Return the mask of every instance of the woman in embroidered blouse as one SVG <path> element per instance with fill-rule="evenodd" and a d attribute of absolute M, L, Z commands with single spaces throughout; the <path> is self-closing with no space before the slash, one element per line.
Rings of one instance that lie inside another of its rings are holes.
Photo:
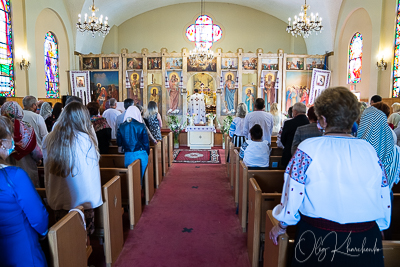
<path fill-rule="evenodd" d="M 286 231 L 286 226 L 297 224 L 297 231 L 294 257 L 292 261 L 292 266 L 384 266 L 383 257 L 381 231 L 389 227 L 391 214 L 390 207 L 390 194 L 385 170 L 374 149 L 367 141 L 355 138 L 350 134 L 352 125 L 359 115 L 360 111 L 357 99 L 346 87 L 328 88 L 316 99 L 315 110 L 319 122 L 326 135 L 305 140 L 299 145 L 286 170 L 281 202 L 273 210 L 273 215 L 280 223 L 269 232 L 270 239 L 277 245 L 277 237 Z M 375 246 L 375 252 L 369 252 L 360 253 L 361 248 L 373 250 Z"/>
<path fill-rule="evenodd" d="M 89 109 L 90 119 L 91 121 L 97 137 L 99 150 L 100 154 L 108 154 L 110 142 L 111 140 L 111 134 L 112 130 L 107 122 L 107 120 L 101 116 L 99 114 L 100 105 L 96 102 L 91 102 L 87 104 L 88 111 Z"/>
<path fill-rule="evenodd" d="M 229 133 L 229 135 L 232 139 L 232 143 L 233 143 L 235 147 L 241 147 L 244 142 L 246 141 L 246 137 L 244 134 L 244 121 L 247 113 L 247 109 L 246 104 L 242 103 L 240 103 L 239 105 L 238 103 L 236 117 L 232 122 L 230 126 Z"/>

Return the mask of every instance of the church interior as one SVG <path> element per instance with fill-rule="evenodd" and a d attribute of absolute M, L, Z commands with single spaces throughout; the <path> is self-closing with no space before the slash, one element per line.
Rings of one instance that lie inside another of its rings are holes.
<path fill-rule="evenodd" d="M 239 155 L 241 149 L 233 143 L 229 130 L 241 103 L 245 104 L 247 115 L 258 111 L 257 99 L 262 99 L 267 113 L 276 107 L 278 115 L 286 118 L 291 107 L 300 102 L 311 108 L 322 91 L 331 87 L 345 87 L 361 101 L 369 104 L 372 96 L 379 95 L 389 107 L 400 101 L 400 0 L 229 0 L 168 0 L 160 1 L 118 0 L 0 0 L 1 24 L 1 51 L 0 96 L 24 106 L 23 98 L 33 95 L 39 102 L 64 103 L 71 95 L 81 98 L 84 105 L 94 102 L 99 104 L 99 115 L 105 113 L 112 99 L 116 99 L 116 108 L 125 111 L 124 100 L 129 98 L 147 114 L 150 103 L 157 103 L 161 140 L 150 142 L 146 172 L 137 160 L 126 168 L 116 135 L 112 138 L 109 153 L 100 155 L 100 167 L 103 205 L 100 212 L 95 212 L 95 224 L 102 227 L 100 237 L 90 236 L 90 246 L 82 229 L 79 212 L 69 214 L 66 230 L 49 216 L 48 244 L 43 247 L 49 266 L 291 266 L 295 231 L 290 228 L 279 237 L 279 246 L 274 246 L 269 238 L 269 230 L 279 224 L 270 211 L 280 202 L 283 183 L 259 182 L 266 177 L 282 180 L 286 166 L 281 166 L 282 148 L 277 147 L 276 133 L 271 136 L 268 174 L 246 168 Z M 385 266 L 398 266 L 400 247 L 400 232 L 392 230 L 392 240 L 383 241 Z M 393 186 L 392 225 L 400 225 L 400 190 Z M 46 167 L 38 165 L 39 178 L 44 180 Z M 37 188 L 40 197 L 46 200 L 46 189 Z M 270 186 L 272 191 L 264 192 L 262 186 Z"/>

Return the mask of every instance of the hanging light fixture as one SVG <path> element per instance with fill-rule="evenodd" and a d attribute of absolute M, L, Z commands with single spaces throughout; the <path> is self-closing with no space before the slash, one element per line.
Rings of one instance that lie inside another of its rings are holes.
<path fill-rule="evenodd" d="M 189 56 L 188 58 L 192 64 L 196 62 L 197 61 L 203 62 L 207 60 L 212 60 L 214 57 L 213 51 L 210 50 L 208 46 L 204 43 L 200 42 L 196 40 L 196 46 L 194 50 L 189 51 Z M 195 29 L 199 31 L 199 33 L 195 33 L 197 39 L 197 37 L 201 39 L 203 36 L 207 34 L 207 32 L 208 28 L 204 26 L 200 26 Z M 203 21 L 203 19 L 205 19 L 204 13 L 205 7 L 205 0 L 201 0 L 201 14 L 198 20 Z"/>
<path fill-rule="evenodd" d="M 81 14 L 78 15 L 78 21 L 76 25 L 77 29 L 82 33 L 86 32 L 91 33 L 93 38 L 94 38 L 96 33 L 103 36 L 104 37 L 109 33 L 110 27 L 108 24 L 108 17 L 105 17 L 104 23 L 103 20 L 103 15 L 99 16 L 101 17 L 96 17 L 96 16 L 95 12 L 99 11 L 99 9 L 95 7 L 94 2 L 94 0 L 93 0 L 93 4 L 89 8 L 91 11 L 91 16 L 88 17 L 88 15 L 86 12 L 85 15 L 84 21 L 82 24 L 81 19 Z"/>
<path fill-rule="evenodd" d="M 305 0 L 305 4 L 301 7 L 301 11 L 298 16 L 299 17 L 295 16 L 292 24 L 291 23 L 292 19 L 289 17 L 288 21 L 289 25 L 287 26 L 286 31 L 294 36 L 301 36 L 305 38 L 307 38 L 310 34 L 314 32 L 315 32 L 317 36 L 319 34 L 317 33 L 322 31 L 323 27 L 321 23 L 323 18 L 319 17 L 318 12 L 315 16 L 312 12 L 311 14 L 312 15 L 307 17 L 307 12 L 310 8 L 311 7 L 307 5 L 306 0 Z"/>

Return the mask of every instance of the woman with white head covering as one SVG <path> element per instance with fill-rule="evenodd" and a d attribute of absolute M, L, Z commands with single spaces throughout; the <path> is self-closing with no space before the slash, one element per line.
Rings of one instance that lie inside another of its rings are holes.
<path fill-rule="evenodd" d="M 44 102 L 41 107 L 40 111 L 40 115 L 42 116 L 45 121 L 48 132 L 51 132 L 53 125 L 55 120 L 54 120 L 52 112 L 52 107 L 49 102 Z"/>
<path fill-rule="evenodd" d="M 140 159 L 141 163 L 141 183 L 142 185 L 143 176 L 148 163 L 148 156 L 150 151 L 149 140 L 145 125 L 144 125 L 140 110 L 134 106 L 130 106 L 126 111 L 124 118 L 124 122 L 119 126 L 117 133 L 117 145 L 123 148 L 125 153 L 125 167 L 129 166 L 133 162 L 137 159 Z"/>

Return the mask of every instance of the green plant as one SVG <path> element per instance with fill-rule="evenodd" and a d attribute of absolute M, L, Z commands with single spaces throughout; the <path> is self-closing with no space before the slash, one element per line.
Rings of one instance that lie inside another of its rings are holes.
<path fill-rule="evenodd" d="M 174 115 L 169 115 L 168 118 L 168 122 L 167 120 L 168 128 L 175 134 L 173 135 L 177 135 L 183 131 L 186 127 L 186 122 L 180 122 L 178 116 Z"/>
<path fill-rule="evenodd" d="M 233 120 L 233 117 L 230 115 L 229 115 L 224 119 L 222 125 L 217 119 L 218 125 L 218 126 L 220 129 L 222 134 L 228 133 L 230 128 L 230 126 Z"/>

